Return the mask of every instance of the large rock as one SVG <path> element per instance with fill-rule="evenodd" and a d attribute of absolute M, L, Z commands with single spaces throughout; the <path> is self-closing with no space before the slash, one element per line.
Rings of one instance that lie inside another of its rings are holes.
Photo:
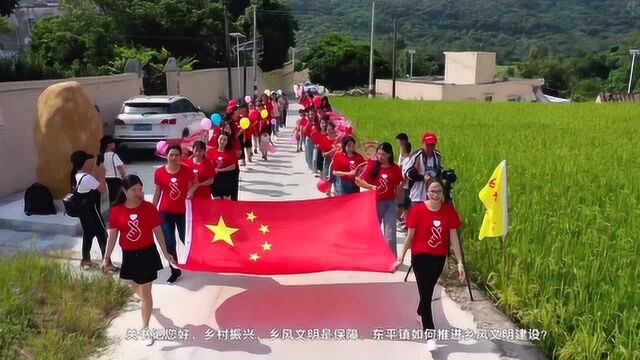
<path fill-rule="evenodd" d="M 70 174 L 72 167 L 70 160 L 70 156 L 74 151 L 83 150 L 96 155 L 99 150 L 99 142 L 103 135 L 102 121 L 93 104 L 77 82 L 71 81 L 51 85 L 39 97 L 37 105 L 37 119 L 34 130 L 36 150 L 38 155 L 37 172 L 37 181 L 49 187 L 55 199 L 60 199 L 70 191 Z"/>

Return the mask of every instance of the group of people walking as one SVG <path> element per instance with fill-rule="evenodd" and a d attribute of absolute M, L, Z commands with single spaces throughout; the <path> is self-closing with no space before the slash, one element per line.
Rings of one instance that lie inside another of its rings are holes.
<path fill-rule="evenodd" d="M 287 103 L 279 98 L 273 99 L 266 95 L 249 103 L 231 101 L 221 124 L 210 131 L 207 139 L 196 140 L 187 151 L 179 144 L 169 146 L 166 151 L 166 163 L 155 171 L 153 200 L 145 201 L 142 180 L 136 175 L 127 175 L 126 167 L 115 152 L 113 140 L 106 136 L 101 143 L 101 153 L 98 157 L 80 150 L 72 154 L 71 186 L 79 193 L 92 199 L 94 206 L 80 217 L 83 230 L 82 268 L 91 267 L 90 252 L 93 238 L 97 238 L 102 254 L 101 268 L 105 272 L 119 272 L 122 279 L 130 280 L 142 303 L 143 328 L 148 327 L 152 307 L 151 286 L 163 264 L 153 238 L 172 269 L 167 283 L 175 283 L 182 274 L 176 263 L 178 237 L 184 244 L 186 199 L 197 198 L 237 200 L 240 169 L 250 164 L 259 149 L 264 161 L 268 161 L 269 148 L 273 145 L 273 138 L 286 123 Z M 296 152 L 303 152 L 311 174 L 330 183 L 326 196 L 343 196 L 360 192 L 362 188 L 375 192 L 377 215 L 390 249 L 397 256 L 394 271 L 402 264 L 409 249 L 420 297 L 417 313 L 424 329 L 434 329 L 431 300 L 438 278 L 443 270 L 450 245 L 458 261 L 459 278 L 462 282 L 465 276 L 456 229 L 460 227 L 461 221 L 453 205 L 445 202 L 441 177 L 443 169 L 441 154 L 436 150 L 437 136 L 429 131 L 421 138 L 422 148 L 412 152 L 407 134 L 400 134 L 396 137 L 399 153 L 396 161 L 392 144 L 385 142 L 378 145 L 374 158 L 367 159 L 356 151 L 356 138 L 350 134 L 338 135 L 329 115 L 333 111 L 327 97 L 318 104 L 314 104 L 309 93 L 297 100 L 302 106 L 294 132 L 296 139 Z M 108 191 L 112 206 L 107 227 L 99 206 L 101 195 Z M 123 251 L 123 261 L 119 270 L 110 260 L 117 239 Z M 407 232 L 406 239 L 399 254 L 397 250 L 397 232 Z M 436 349 L 434 339 L 428 339 L 428 350 Z M 243 118 L 250 118 L 250 126 L 240 126 Z"/>
<path fill-rule="evenodd" d="M 400 133 L 396 137 L 399 154 L 396 164 L 392 145 L 386 141 L 378 145 L 374 158 L 366 159 L 356 151 L 356 140 L 352 135 L 338 136 L 327 112 L 332 111 L 326 96 L 322 101 L 322 106 L 316 107 L 311 100 L 311 94 L 300 96 L 299 103 L 303 108 L 299 111 L 300 119 L 295 131 L 298 139 L 297 151 L 304 149 L 306 162 L 312 174 L 329 182 L 337 190 L 333 193 L 330 186 L 326 196 L 355 194 L 364 188 L 375 192 L 378 219 L 391 250 L 398 258 L 392 269 L 397 270 L 404 260 L 407 252 L 411 248 L 411 263 L 415 274 L 420 300 L 417 310 L 418 318 L 424 330 L 435 328 L 431 306 L 431 302 L 437 281 L 444 269 L 446 259 L 451 247 L 458 261 L 459 280 L 464 282 L 465 276 L 457 230 L 462 225 L 454 205 L 445 202 L 444 185 L 441 179 L 443 168 L 441 155 L 436 149 L 437 135 L 427 131 L 421 138 L 422 148 L 412 152 L 408 134 Z M 399 255 L 397 251 L 397 232 L 408 233 Z M 427 347 L 430 352 L 436 349 L 435 339 L 427 339 Z"/>

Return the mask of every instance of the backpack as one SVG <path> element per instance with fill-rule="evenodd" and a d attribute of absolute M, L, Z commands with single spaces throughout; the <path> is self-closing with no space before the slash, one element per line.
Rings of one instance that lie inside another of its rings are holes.
<path fill-rule="evenodd" d="M 67 194 L 62 200 L 65 208 L 65 212 L 68 216 L 78 218 L 82 212 L 88 211 L 90 199 L 88 194 L 81 194 L 77 192 L 77 190 L 81 182 L 87 174 L 85 174 L 79 179 L 78 183 L 71 193 Z"/>
<path fill-rule="evenodd" d="M 52 194 L 47 187 L 39 183 L 34 183 L 25 191 L 24 198 L 24 212 L 26 216 L 37 215 L 52 215 L 57 213 L 55 208 Z"/>

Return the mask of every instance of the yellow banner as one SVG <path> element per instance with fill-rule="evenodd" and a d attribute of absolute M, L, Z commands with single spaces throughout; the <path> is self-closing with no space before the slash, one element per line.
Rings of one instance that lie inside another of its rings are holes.
<path fill-rule="evenodd" d="M 479 234 L 479 239 L 486 237 L 498 237 L 506 235 L 508 227 L 507 182 L 507 175 L 506 160 L 503 160 L 494 171 L 490 179 L 485 186 L 479 193 L 479 197 L 486 209 L 486 211 Z"/>

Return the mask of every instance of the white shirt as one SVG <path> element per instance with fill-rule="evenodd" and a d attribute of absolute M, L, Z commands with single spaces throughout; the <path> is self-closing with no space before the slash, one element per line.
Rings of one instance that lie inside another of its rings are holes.
<path fill-rule="evenodd" d="M 106 170 L 106 178 L 121 178 L 117 170 L 118 167 L 124 165 L 124 164 L 117 154 L 113 152 L 106 152 L 104 155 L 104 166 Z"/>
<path fill-rule="evenodd" d="M 100 185 L 99 181 L 93 176 L 89 174 L 82 172 L 78 172 L 75 176 L 77 187 L 77 193 L 87 193 L 92 190 L 96 190 Z M 82 181 L 79 180 L 82 178 Z"/>

